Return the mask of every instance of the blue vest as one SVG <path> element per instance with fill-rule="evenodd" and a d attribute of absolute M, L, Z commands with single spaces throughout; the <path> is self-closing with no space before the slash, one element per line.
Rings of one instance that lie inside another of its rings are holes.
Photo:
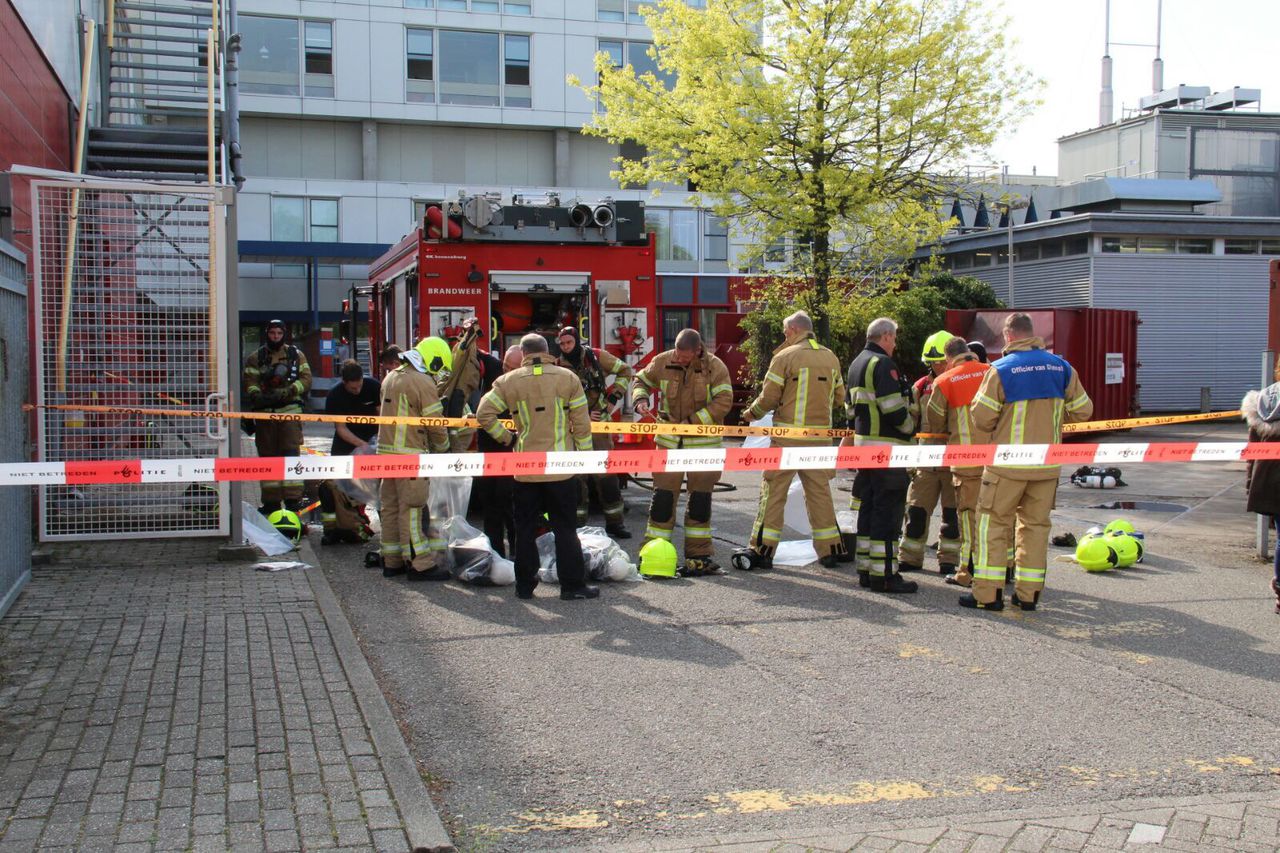
<path fill-rule="evenodd" d="M 1006 402 L 1012 403 L 1026 400 L 1043 399 L 1064 399 L 1073 370 L 1067 361 L 1043 349 L 1034 349 L 1014 352 L 994 362 L 992 366 L 999 374 Z"/>

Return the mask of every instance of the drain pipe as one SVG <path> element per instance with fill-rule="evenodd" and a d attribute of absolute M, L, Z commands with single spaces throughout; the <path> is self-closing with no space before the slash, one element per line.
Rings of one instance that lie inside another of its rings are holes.
<path fill-rule="evenodd" d="M 237 0 L 225 0 L 228 19 L 225 52 L 224 82 L 226 99 L 225 133 L 228 158 L 232 180 L 238 192 L 246 181 L 241 169 L 242 158 L 240 142 L 238 91 L 238 56 L 242 47 L 242 40 L 238 25 Z"/>
<path fill-rule="evenodd" d="M 1258 557 L 1264 561 L 1270 559 L 1270 554 L 1268 545 L 1270 529 L 1270 518 L 1264 515 L 1258 515 L 1256 519 L 1256 547 Z M 1262 352 L 1261 365 L 1261 379 L 1260 388 L 1265 388 L 1274 382 L 1274 369 L 1277 353 L 1270 350 Z M 1280 533 L 1275 547 L 1280 548 Z"/>

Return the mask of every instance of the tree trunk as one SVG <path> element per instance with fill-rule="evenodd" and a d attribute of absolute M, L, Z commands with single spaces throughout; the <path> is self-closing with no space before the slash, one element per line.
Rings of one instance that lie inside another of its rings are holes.
<path fill-rule="evenodd" d="M 823 225 L 812 234 L 812 256 L 814 293 L 817 309 L 815 319 L 815 334 L 819 341 L 825 345 L 829 345 L 830 325 L 828 311 L 831 271 L 830 246 L 830 231 Z"/>

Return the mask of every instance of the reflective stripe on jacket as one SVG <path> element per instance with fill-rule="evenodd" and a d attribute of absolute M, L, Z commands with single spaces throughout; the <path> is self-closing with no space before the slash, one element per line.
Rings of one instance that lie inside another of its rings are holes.
<path fill-rule="evenodd" d="M 693 424 L 722 424 L 732 405 L 732 386 L 727 366 L 717 357 L 703 350 L 685 366 L 674 363 L 675 349 L 657 354 L 637 375 L 632 391 L 633 402 L 657 390 L 659 397 L 655 416 L 658 423 Z M 692 436 L 658 435 L 655 439 L 657 446 L 665 448 L 719 448 L 723 444 L 721 436 Z"/>
<path fill-rule="evenodd" d="M 844 405 L 846 393 L 838 359 L 831 350 L 819 344 L 811 333 L 806 333 L 793 342 L 786 342 L 776 349 L 766 373 L 760 394 L 743 412 L 744 419 L 754 421 L 773 411 L 775 426 L 832 429 L 833 410 Z M 830 438 L 792 438 L 787 441 L 808 444 L 830 444 Z"/>
<path fill-rule="evenodd" d="M 403 364 L 388 374 L 382 384 L 381 416 L 410 417 L 441 417 L 443 411 L 435 380 L 408 364 Z M 378 454 L 419 454 L 429 452 L 443 452 L 449 450 L 449 439 L 447 429 L 441 426 L 416 426 L 405 424 L 382 424 L 378 432 Z"/>
<path fill-rule="evenodd" d="M 557 365 L 551 354 L 526 355 L 521 367 L 496 379 L 491 390 L 482 397 L 477 416 L 482 428 L 493 438 L 503 444 L 511 443 L 514 435 L 498 420 L 500 413 L 508 410 L 515 423 L 514 450 L 532 452 L 588 451 L 592 449 L 591 424 L 586 397 L 581 382 L 572 371 Z M 571 473 L 549 475 L 516 475 L 515 479 L 523 481 L 550 481 L 568 479 Z"/>
<path fill-rule="evenodd" d="M 863 351 L 850 363 L 847 379 L 849 394 L 848 415 L 855 433 L 855 445 L 910 444 L 916 429 L 916 420 L 911 411 L 908 395 L 909 389 L 891 357 L 877 344 L 868 341 Z"/>
<path fill-rule="evenodd" d="M 1093 404 L 1081 385 L 1077 373 L 1066 360 L 1045 350 L 1042 338 L 1032 337 L 1011 342 L 1005 349 L 1006 355 L 992 364 L 974 397 L 971 408 L 974 427 L 981 432 L 990 433 L 992 442 L 999 444 L 1052 444 L 1061 442 L 1062 424 L 1088 420 L 1093 411 Z M 994 467 L 1004 475 L 1026 480 L 1057 478 L 1060 465 L 999 465 Z"/>

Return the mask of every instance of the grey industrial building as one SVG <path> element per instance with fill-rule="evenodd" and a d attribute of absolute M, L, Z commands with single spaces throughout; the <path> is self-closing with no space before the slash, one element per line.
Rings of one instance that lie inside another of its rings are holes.
<path fill-rule="evenodd" d="M 1144 411 L 1198 410 L 1205 396 L 1216 411 L 1235 408 L 1246 391 L 1259 385 L 1261 353 L 1266 349 L 1270 259 L 1280 256 L 1280 115 L 1239 109 L 1254 93 L 1211 94 L 1208 89 L 1179 87 L 1146 100 L 1152 108 L 1139 116 L 1059 139 L 1059 180 L 1053 185 L 1004 184 L 976 188 L 984 201 L 994 202 L 985 228 L 973 202 L 959 204 L 962 222 L 937 246 L 919 255 L 937 254 L 949 270 L 987 281 L 1010 307 L 1092 307 L 1133 309 L 1139 311 L 1139 403 Z"/>

